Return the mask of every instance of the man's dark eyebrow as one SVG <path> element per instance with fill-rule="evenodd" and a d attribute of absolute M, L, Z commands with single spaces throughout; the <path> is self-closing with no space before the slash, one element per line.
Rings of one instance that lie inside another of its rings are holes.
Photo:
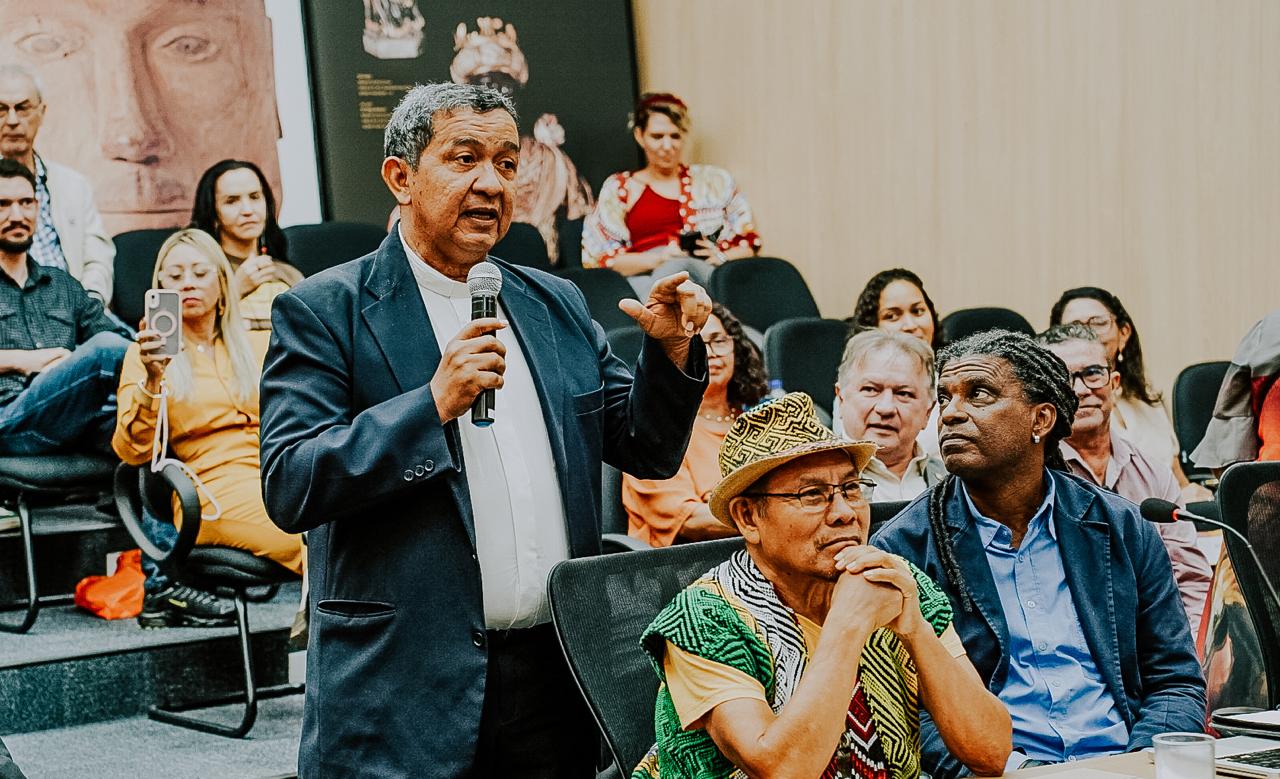
<path fill-rule="evenodd" d="M 459 147 L 463 146 L 473 148 L 482 148 L 484 144 L 479 140 L 473 137 L 468 136 L 464 136 L 455 139 L 450 142 L 450 147 Z M 505 141 L 500 145 L 504 151 L 519 151 L 519 144 L 512 141 Z"/>

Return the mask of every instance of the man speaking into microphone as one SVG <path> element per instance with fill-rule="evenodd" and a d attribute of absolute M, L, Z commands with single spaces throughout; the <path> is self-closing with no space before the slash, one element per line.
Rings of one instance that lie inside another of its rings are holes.
<path fill-rule="evenodd" d="M 301 777 L 591 777 L 597 753 L 596 730 L 553 637 L 545 591 L 546 574 L 561 559 L 599 553 L 601 460 L 642 478 L 667 478 L 678 469 L 706 382 L 705 351 L 697 335 L 711 310 L 707 293 L 680 273 L 656 283 L 648 301 L 620 303 L 647 334 L 635 377 L 613 353 L 576 287 L 548 274 L 490 259 L 501 275 L 495 315 L 472 319 L 472 296 L 464 280 L 506 231 L 513 211 L 519 140 L 513 106 L 500 92 L 474 85 L 438 84 L 414 87 L 398 105 L 386 129 L 382 177 L 399 204 L 400 221 L 376 252 L 309 278 L 277 299 L 261 391 L 263 490 L 272 520 L 289 532 L 309 531 L 310 639 L 299 769 Z M 473 424 L 472 405 L 493 389 L 492 424 Z"/>

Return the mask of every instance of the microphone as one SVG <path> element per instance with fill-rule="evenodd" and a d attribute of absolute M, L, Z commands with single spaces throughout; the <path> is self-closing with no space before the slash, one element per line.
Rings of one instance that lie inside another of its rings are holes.
<path fill-rule="evenodd" d="M 467 277 L 467 284 L 472 300 L 472 320 L 497 317 L 497 300 L 502 284 L 501 270 L 494 263 L 483 261 L 470 268 Z M 495 390 L 491 388 L 482 391 L 473 402 L 471 418 L 472 423 L 479 427 L 487 427 L 493 423 L 492 412 L 495 406 Z"/>
<path fill-rule="evenodd" d="M 1245 545 L 1274 604 L 1280 607 L 1280 596 L 1267 574 L 1252 545 L 1246 537 L 1237 530 L 1224 522 L 1195 514 L 1179 507 L 1171 501 L 1158 498 L 1147 498 L 1140 505 L 1140 512 L 1145 520 L 1159 524 L 1172 523 L 1183 519 L 1206 523 L 1222 529 L 1234 535 Z"/>

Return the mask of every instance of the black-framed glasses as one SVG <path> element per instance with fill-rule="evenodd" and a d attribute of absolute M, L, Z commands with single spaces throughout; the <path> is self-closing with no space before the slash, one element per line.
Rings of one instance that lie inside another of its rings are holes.
<path fill-rule="evenodd" d="M 812 485 L 794 493 L 778 493 L 758 492 L 742 493 L 747 496 L 780 498 L 794 501 L 804 510 L 810 512 L 826 512 L 833 502 L 835 493 L 839 491 L 846 502 L 853 506 L 870 501 L 876 485 L 870 480 L 856 479 L 840 484 L 822 484 Z"/>
<path fill-rule="evenodd" d="M 1076 320 L 1071 324 L 1080 324 L 1088 327 L 1096 334 L 1100 335 L 1108 331 L 1115 321 L 1114 317 L 1100 315 L 1081 320 Z"/>
<path fill-rule="evenodd" d="M 27 100 L 14 106 L 10 106 L 5 104 L 0 104 L 0 119 L 7 119 L 11 110 L 20 119 L 25 120 L 31 118 L 43 103 L 32 103 Z"/>
<path fill-rule="evenodd" d="M 1077 380 L 1081 381 L 1088 389 L 1099 389 L 1107 385 L 1110 379 L 1111 369 L 1106 365 L 1091 365 L 1080 370 L 1070 373 L 1070 385 L 1074 387 Z"/>
<path fill-rule="evenodd" d="M 704 341 L 708 355 L 722 357 L 728 356 L 733 351 L 734 345 L 732 338 L 722 335 L 718 335 Z"/>

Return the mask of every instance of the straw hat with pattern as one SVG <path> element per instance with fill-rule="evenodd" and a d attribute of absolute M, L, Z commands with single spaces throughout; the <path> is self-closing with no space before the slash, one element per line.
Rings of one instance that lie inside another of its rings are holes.
<path fill-rule="evenodd" d="M 851 456 L 859 474 L 877 451 L 877 445 L 869 441 L 852 441 L 838 437 L 818 420 L 811 398 L 805 393 L 795 392 L 758 406 L 742 414 L 736 419 L 720 448 L 719 461 L 722 479 L 712 492 L 709 503 L 712 514 L 727 525 L 733 525 L 728 506 L 731 501 L 772 470 L 796 458 L 831 450 L 844 450 Z"/>

